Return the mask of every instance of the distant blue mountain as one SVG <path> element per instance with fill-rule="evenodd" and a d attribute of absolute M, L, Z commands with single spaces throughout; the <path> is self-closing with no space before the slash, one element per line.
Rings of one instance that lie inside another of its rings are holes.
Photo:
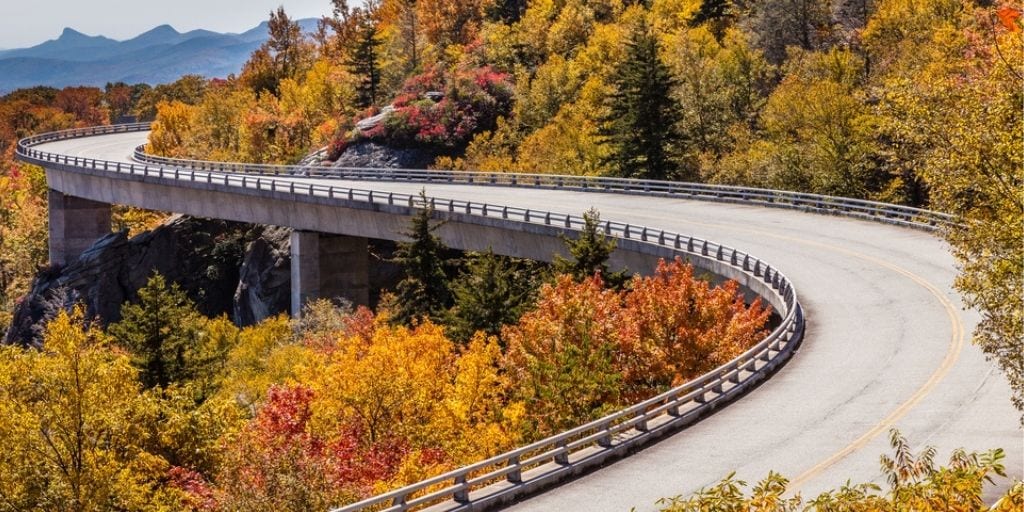
<path fill-rule="evenodd" d="M 109 82 L 145 83 L 156 84 L 171 82 L 186 74 L 197 74 L 209 77 L 222 77 L 239 72 L 251 53 L 268 38 L 268 26 L 266 22 L 241 34 L 227 34 L 198 29 L 182 34 L 169 25 L 162 25 L 126 41 L 117 41 L 101 36 L 89 36 L 67 27 L 59 37 L 29 48 L 0 51 L 0 94 L 19 88 L 40 85 L 63 87 L 75 85 L 102 86 Z M 316 31 L 317 19 L 304 19 L 298 21 L 307 34 Z"/>

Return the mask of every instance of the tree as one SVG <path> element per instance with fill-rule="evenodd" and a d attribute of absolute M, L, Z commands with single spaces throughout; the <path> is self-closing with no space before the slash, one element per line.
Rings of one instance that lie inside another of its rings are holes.
<path fill-rule="evenodd" d="M 74 116 L 81 126 L 92 126 L 109 124 L 110 120 L 109 109 L 103 105 L 103 91 L 94 87 L 69 87 L 60 91 L 54 100 L 54 106 Z"/>
<path fill-rule="evenodd" d="M 166 387 L 173 382 L 181 382 L 196 376 L 203 369 L 196 367 L 194 356 L 200 344 L 200 327 L 202 319 L 191 302 L 176 283 L 169 286 L 160 274 L 154 274 L 145 286 L 138 291 L 139 304 L 126 303 L 121 309 L 122 320 L 109 327 L 109 331 L 118 343 L 133 353 L 132 362 L 139 370 L 139 377 L 145 388 Z"/>
<path fill-rule="evenodd" d="M 400 242 L 393 261 L 402 267 L 404 279 L 397 285 L 391 307 L 393 322 L 408 325 L 425 318 L 436 320 L 443 319 L 445 312 L 451 307 L 453 300 L 446 268 L 451 265 L 446 261 L 448 249 L 434 232 L 441 224 L 432 224 L 434 210 L 424 191 L 420 193 L 421 208 L 412 219 L 409 231 L 403 234 L 411 241 Z"/>
<path fill-rule="evenodd" d="M 396 29 L 396 35 L 404 57 L 406 61 L 403 71 L 407 76 L 418 71 L 420 67 L 422 48 L 421 41 L 419 15 L 417 0 L 392 0 L 384 3 L 381 8 L 382 18 Z"/>
<path fill-rule="evenodd" d="M 187 104 L 177 101 L 166 103 L 161 103 L 157 106 L 155 119 L 146 149 L 151 154 L 170 157 L 185 157 L 190 156 L 189 149 L 193 147 L 194 125 L 197 109 Z"/>
<path fill-rule="evenodd" d="M 216 493 L 219 504 L 224 510 L 273 510 L 287 512 L 294 511 L 323 510 L 368 497 L 378 483 L 394 478 L 406 452 L 398 443 L 364 443 L 358 426 L 346 426 L 329 438 L 312 427 L 316 394 L 306 386 L 272 386 L 265 402 L 253 420 L 243 428 L 239 434 L 231 437 L 227 447 L 227 463 L 222 466 L 217 480 L 220 485 Z"/>
<path fill-rule="evenodd" d="M 624 304 L 622 345 L 617 354 L 616 366 L 623 371 L 624 396 L 638 400 L 658 391 L 682 384 L 731 360 L 764 338 L 771 308 L 762 306 L 759 297 L 748 307 L 736 281 L 713 287 L 707 282 L 695 277 L 693 267 L 678 258 L 671 262 L 659 261 L 654 276 L 634 276 L 623 298 Z"/>
<path fill-rule="evenodd" d="M 1024 412 L 1024 246 L 1019 242 L 1024 228 L 1024 154 L 1020 142 L 1024 137 L 1024 122 L 1019 111 L 1024 98 L 1024 67 L 1019 59 L 1004 60 L 1005 56 L 1022 54 L 1024 43 L 1018 17 L 1002 23 L 995 9 L 988 9 L 979 22 L 972 14 L 960 14 L 965 18 L 941 24 L 935 32 L 959 34 L 956 44 L 966 49 L 968 60 L 952 47 L 928 52 L 915 44 L 919 34 L 907 34 L 904 51 L 918 50 L 917 63 L 885 82 L 886 92 L 880 107 L 886 123 L 901 144 L 912 144 L 920 150 L 906 165 L 914 165 L 928 185 L 932 208 L 950 213 L 957 220 L 943 231 L 961 270 L 954 285 L 963 296 L 967 307 L 976 308 L 983 315 L 974 332 L 974 341 L 1003 372 L 1013 391 L 1011 401 Z M 914 13 L 914 25 L 962 11 L 949 11 L 944 5 L 927 3 Z M 890 39 L 899 20 L 894 5 L 885 4 L 879 9 L 892 17 L 889 28 L 870 24 L 877 38 Z"/>
<path fill-rule="evenodd" d="M 578 282 L 589 279 L 598 273 L 609 286 L 620 286 L 625 282 L 628 270 L 623 270 L 616 272 L 611 272 L 607 263 L 616 246 L 615 240 L 608 237 L 600 230 L 600 213 L 593 208 L 583 214 L 585 224 L 578 238 L 574 239 L 564 238 L 568 251 L 572 257 L 571 261 L 556 254 L 552 266 L 552 270 L 556 275 L 563 274 L 569 275 Z"/>
<path fill-rule="evenodd" d="M 441 48 L 459 45 L 466 45 L 472 42 L 477 35 L 484 16 L 484 9 L 489 2 L 485 0 L 417 0 L 417 6 L 420 11 L 420 23 L 428 40 Z"/>
<path fill-rule="evenodd" d="M 312 46 L 303 33 L 299 23 L 289 18 L 283 7 L 279 7 L 276 11 L 271 11 L 268 23 L 268 40 L 258 49 L 254 53 L 243 69 L 242 80 L 256 92 L 267 91 L 276 96 L 279 92 L 280 82 L 287 78 L 296 78 L 305 72 L 311 60 Z"/>
<path fill-rule="evenodd" d="M 183 495 L 161 484 L 169 468 L 168 463 L 139 448 L 144 434 L 136 421 L 141 395 L 135 371 L 126 355 L 109 347 L 107 337 L 98 329 L 86 326 L 82 311 L 76 308 L 72 313 L 62 312 L 48 324 L 42 350 L 27 350 L 11 346 L 0 348 L 0 446 L 0 494 L 3 510 L 29 510 L 50 509 L 84 512 L 107 510 L 181 509 Z"/>
<path fill-rule="evenodd" d="M 359 11 L 354 14 L 356 18 L 356 34 L 353 48 L 348 60 L 348 65 L 352 73 L 358 77 L 359 81 L 357 85 L 357 106 L 364 108 L 377 104 L 381 77 L 378 59 L 378 49 L 381 44 L 377 37 L 377 25 L 368 13 Z"/>
<path fill-rule="evenodd" d="M 173 83 L 158 85 L 150 89 L 144 89 L 141 93 L 138 101 L 133 111 L 140 121 L 151 121 L 156 118 L 158 105 L 162 103 L 178 101 L 187 105 L 196 105 L 203 99 L 208 83 L 204 77 L 197 75 L 184 75 Z"/>
<path fill-rule="evenodd" d="M 496 0 L 487 5 L 486 9 L 486 13 L 488 20 L 503 23 L 509 25 L 513 24 L 519 21 L 529 5 L 526 0 Z"/>
<path fill-rule="evenodd" d="M 545 435 L 577 426 L 612 410 L 619 402 L 622 377 L 614 365 L 615 352 L 619 345 L 619 328 L 624 320 L 618 292 L 606 288 L 600 276 L 593 275 L 578 283 L 568 275 L 562 275 L 541 288 L 535 309 L 524 315 L 519 323 L 504 330 L 503 337 L 507 342 L 506 364 L 513 387 L 514 398 L 524 401 L 534 436 Z"/>
<path fill-rule="evenodd" d="M 690 27 L 696 27 L 707 24 L 712 32 L 718 40 L 722 40 L 728 21 L 731 16 L 732 0 L 702 0 L 700 4 L 700 8 L 690 21 Z"/>
<path fill-rule="evenodd" d="M 647 22 L 642 19 L 633 27 L 626 45 L 626 55 L 613 76 L 614 91 L 608 99 L 608 114 L 603 120 L 602 136 L 612 152 L 606 161 L 615 176 L 650 179 L 666 179 L 679 177 L 678 168 L 671 155 L 682 141 L 676 125 L 681 110 L 672 93 L 677 83 L 659 56 L 659 42 Z"/>
<path fill-rule="evenodd" d="M 777 65 L 785 60 L 787 47 L 796 46 L 805 50 L 823 49 L 831 34 L 831 15 L 829 2 L 822 0 L 765 0 L 754 4 L 752 14 L 747 21 L 751 31 L 756 35 L 755 39 L 769 61 Z"/>
<path fill-rule="evenodd" d="M 390 326 L 380 318 L 375 324 L 370 340 L 355 335 L 342 340 L 336 350 L 330 354 L 323 369 L 315 372 L 323 377 L 311 379 L 314 391 L 320 395 L 316 415 L 323 428 L 331 430 L 348 423 L 358 426 L 368 443 L 409 438 L 418 447 L 434 447 L 441 433 L 430 427 L 445 397 L 445 391 L 451 382 L 455 358 L 454 344 L 444 336 L 443 328 L 427 320 L 414 327 Z"/>
<path fill-rule="evenodd" d="M 449 324 L 451 337 L 461 342 L 468 342 L 478 330 L 492 336 L 500 334 L 503 326 L 517 323 L 523 312 L 532 304 L 536 287 L 537 265 L 530 262 L 496 255 L 489 249 L 486 253 L 472 255 L 462 273 L 451 285 L 455 306 L 451 311 Z"/>

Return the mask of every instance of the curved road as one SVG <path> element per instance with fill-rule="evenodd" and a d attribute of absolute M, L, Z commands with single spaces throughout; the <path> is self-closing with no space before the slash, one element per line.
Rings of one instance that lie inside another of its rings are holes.
<path fill-rule="evenodd" d="M 888 453 L 888 428 L 897 426 L 916 447 L 936 446 L 940 463 L 957 447 L 975 450 L 1004 447 L 1008 474 L 1018 479 L 1024 476 L 1024 443 L 1006 381 L 969 340 L 978 315 L 964 310 L 952 286 L 956 266 L 943 241 L 928 233 L 870 222 L 761 207 L 605 193 L 459 185 L 365 182 L 319 179 L 337 185 L 413 194 L 425 187 L 429 195 L 579 214 L 593 205 L 605 219 L 680 232 L 730 245 L 777 264 L 799 290 L 809 326 L 798 354 L 772 378 L 745 397 L 695 425 L 640 452 L 512 507 L 516 510 L 654 510 L 658 498 L 694 492 L 736 470 L 738 478 L 755 482 L 774 469 L 791 478 L 793 489 L 808 497 L 851 480 L 885 483 L 878 464 L 879 455 Z M 67 140 L 39 145 L 36 149 L 65 155 L 128 162 L 134 147 L 145 142 L 147 131 Z M 989 499 L 1008 486 L 1005 480 L 987 495 Z"/>

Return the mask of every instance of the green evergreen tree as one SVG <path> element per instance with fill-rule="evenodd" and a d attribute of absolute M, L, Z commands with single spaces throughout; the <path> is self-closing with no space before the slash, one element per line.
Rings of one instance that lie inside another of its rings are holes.
<path fill-rule="evenodd" d="M 731 14 L 730 10 L 732 5 L 731 0 L 703 0 L 698 11 L 693 17 L 690 22 L 690 27 L 697 27 L 707 23 L 710 29 L 715 36 L 717 40 L 721 41 L 725 31 L 730 22 Z"/>
<path fill-rule="evenodd" d="M 355 22 L 356 30 L 355 45 L 351 52 L 347 63 L 352 73 L 360 78 L 356 88 L 357 96 L 357 105 L 362 109 L 376 104 L 380 87 L 381 73 L 378 58 L 378 48 L 381 44 L 377 37 L 377 26 L 370 14 L 362 11 L 356 11 L 353 15 L 358 17 Z"/>
<path fill-rule="evenodd" d="M 627 44 L 626 55 L 612 80 L 616 91 L 608 97 L 609 114 L 603 119 L 601 135 L 605 144 L 611 147 L 611 153 L 605 160 L 615 176 L 652 179 L 664 179 L 677 178 L 678 166 L 671 157 L 674 147 L 682 141 L 676 126 L 681 110 L 672 93 L 676 83 L 669 69 L 660 59 L 658 41 L 646 21 L 640 21 L 633 29 Z"/>
<path fill-rule="evenodd" d="M 628 271 L 611 272 L 607 263 L 616 246 L 616 241 L 606 236 L 600 229 L 600 213 L 593 208 L 584 213 L 585 226 L 577 239 L 563 237 L 572 259 L 567 259 L 555 254 L 552 269 L 555 274 L 569 274 L 577 281 L 592 277 L 595 273 L 599 273 L 607 286 L 619 288 L 624 285 L 627 279 Z"/>
<path fill-rule="evenodd" d="M 521 19 L 528 6 L 527 0 L 495 0 L 486 7 L 485 13 L 489 21 L 498 22 L 509 25 L 516 23 Z"/>
<path fill-rule="evenodd" d="M 201 326 L 204 319 L 196 310 L 194 303 L 189 299 L 176 283 L 168 286 L 164 277 L 156 272 L 149 280 L 146 286 L 138 290 L 139 300 L 138 304 L 126 303 L 121 307 L 122 320 L 110 326 L 108 331 L 120 345 L 131 352 L 133 364 L 140 370 L 140 379 L 146 388 L 161 387 L 192 378 L 201 370 L 189 362 L 198 348 L 201 340 Z"/>
<path fill-rule="evenodd" d="M 537 277 L 539 264 L 531 261 L 496 255 L 490 249 L 486 252 L 472 255 L 464 271 L 451 285 L 455 303 L 450 313 L 449 327 L 451 336 L 458 341 L 467 342 L 478 330 L 490 335 L 499 335 L 503 326 L 516 323 L 532 303 L 539 283 Z"/>
<path fill-rule="evenodd" d="M 399 283 L 389 305 L 393 315 L 392 322 L 409 325 L 415 321 L 427 318 L 440 323 L 453 303 L 452 294 L 446 268 L 451 266 L 450 251 L 433 232 L 442 224 L 432 224 L 434 209 L 423 191 L 419 196 L 424 207 L 412 218 L 410 230 L 403 234 L 412 240 L 400 243 L 392 261 L 401 266 L 406 277 Z"/>

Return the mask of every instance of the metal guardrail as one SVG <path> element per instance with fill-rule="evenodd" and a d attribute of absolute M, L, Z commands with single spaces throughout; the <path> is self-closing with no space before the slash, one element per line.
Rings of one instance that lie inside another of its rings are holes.
<path fill-rule="evenodd" d="M 147 154 L 142 145 L 134 151 L 134 158 L 139 162 L 157 165 L 186 167 L 200 170 L 269 176 L 293 176 L 375 181 L 394 181 L 524 187 L 669 196 L 690 199 L 749 204 L 847 216 L 926 230 L 933 230 L 956 221 L 952 215 L 924 209 L 864 200 L 778 190 L 734 186 L 638 179 L 548 174 L 535 174 L 379 168 L 344 168 L 309 165 L 290 166 L 217 162 L 159 157 Z M 151 126 L 147 123 L 130 124 L 88 128 L 44 134 L 19 141 L 19 150 L 24 142 L 29 145 L 84 136 L 147 131 Z"/>
<path fill-rule="evenodd" d="M 187 167 L 201 170 L 270 176 L 288 176 L 380 181 L 461 184 L 541 188 L 580 191 L 625 193 L 677 197 L 689 199 L 750 204 L 853 217 L 927 230 L 932 230 L 954 222 L 954 217 L 948 214 L 924 209 L 865 200 L 787 191 L 734 186 L 639 179 L 568 175 L 380 168 L 357 168 L 304 165 L 291 166 L 218 162 L 160 157 L 147 154 L 144 145 L 135 149 L 133 158 L 138 161 L 158 165 Z"/>
<path fill-rule="evenodd" d="M 764 380 L 790 358 L 803 336 L 805 320 L 794 286 L 780 271 L 754 256 L 715 242 L 661 230 L 604 220 L 600 226 L 606 234 L 625 240 L 665 248 L 683 256 L 714 261 L 748 277 L 748 286 L 761 294 L 783 317 L 782 323 L 764 339 L 733 360 L 685 384 L 581 426 L 488 459 L 333 511 L 352 512 L 369 508 L 392 511 L 402 511 L 436 505 L 446 510 L 470 510 L 495 505 L 552 485 L 573 474 L 600 465 L 665 434 L 692 423 Z M 74 130 L 42 135 L 18 141 L 17 156 L 24 161 L 62 170 L 96 172 L 196 183 L 247 193 L 282 192 L 295 198 L 310 197 L 318 200 L 418 208 L 430 205 L 441 212 L 576 230 L 582 228 L 585 220 L 580 216 L 467 201 L 436 198 L 307 183 L 288 178 L 328 170 L 274 166 L 258 166 L 161 159 L 146 156 L 147 163 L 137 165 L 73 157 L 38 151 L 31 146 L 46 142 L 84 136 L 148 130 L 144 124 Z M 528 186 L 676 195 L 695 195 L 729 191 L 747 202 L 798 201 L 826 201 L 812 209 L 857 208 L 847 213 L 862 213 L 869 218 L 929 229 L 951 220 L 949 216 L 911 208 L 801 194 L 776 196 L 774 191 L 626 180 L 556 176 L 416 171 L 330 169 L 330 175 L 346 178 L 412 180 Z M 887 205 L 893 211 L 883 216 L 865 212 L 882 211 Z M 387 179 L 378 175 L 384 172 L 392 173 Z"/>

